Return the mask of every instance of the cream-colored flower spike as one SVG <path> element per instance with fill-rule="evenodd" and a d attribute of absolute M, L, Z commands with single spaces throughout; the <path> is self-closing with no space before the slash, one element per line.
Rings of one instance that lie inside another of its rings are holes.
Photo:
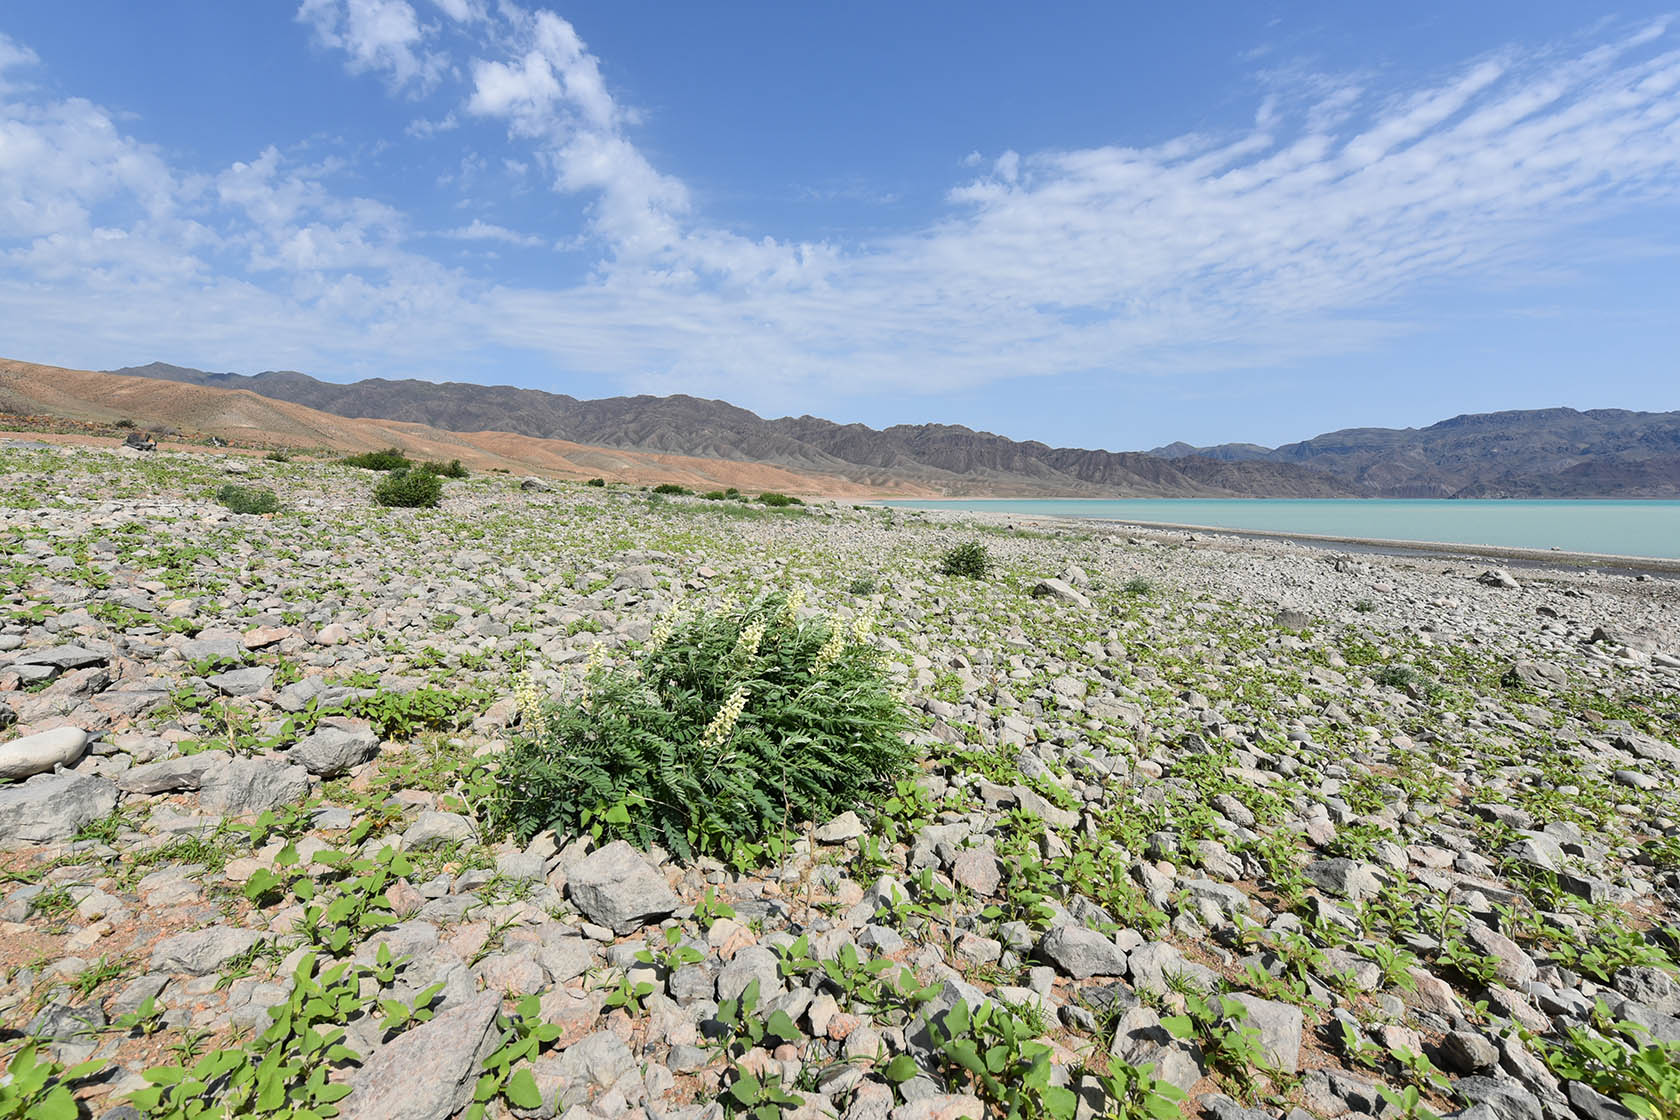
<path fill-rule="evenodd" d="M 720 709 L 703 734 L 700 746 L 702 751 L 716 750 L 722 746 L 728 739 L 745 708 L 748 694 L 745 686 L 738 686 Z"/>
<path fill-rule="evenodd" d="M 818 675 L 840 658 L 845 648 L 847 641 L 846 630 L 837 616 L 831 622 L 831 631 L 830 635 L 818 652 L 812 667 L 812 676 Z"/>

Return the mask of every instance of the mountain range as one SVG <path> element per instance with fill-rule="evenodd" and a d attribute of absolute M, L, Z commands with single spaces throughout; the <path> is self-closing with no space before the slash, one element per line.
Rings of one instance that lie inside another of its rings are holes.
<path fill-rule="evenodd" d="M 1680 497 L 1680 413 L 1557 408 L 1461 415 L 1426 428 L 1347 428 L 1276 448 L 1240 443 L 1201 447 L 1176 442 L 1143 453 L 1060 448 L 951 425 L 898 425 L 881 430 L 806 416 L 767 419 L 725 402 L 680 395 L 619 397 L 591 400 L 508 386 L 374 379 L 339 385 L 290 370 L 246 375 L 208 372 L 158 362 L 111 372 L 224 389 L 243 389 L 339 416 L 401 421 L 457 432 L 496 431 L 599 447 L 762 464 L 844 478 L 864 487 L 908 484 L 952 496 L 1212 496 L 1441 498 L 1460 497 Z"/>
<path fill-rule="evenodd" d="M 343 452 L 398 445 L 419 458 L 460 458 L 470 466 L 571 478 L 599 476 L 635 483 L 671 481 L 702 489 L 734 486 L 828 496 L 978 497 L 1680 497 L 1680 413 L 1553 409 L 1459 416 L 1422 429 L 1348 429 L 1273 449 L 1249 443 L 1199 447 L 1175 442 L 1144 453 L 1058 448 L 952 425 L 902 425 L 880 430 L 807 416 L 767 419 L 725 402 L 678 395 L 583 399 L 508 386 L 377 380 L 338 385 L 289 370 L 251 375 L 221 374 L 159 363 L 108 372 L 72 370 L 0 358 L 0 412 L 70 423 L 70 431 L 110 430 L 119 420 L 252 446 Z"/>

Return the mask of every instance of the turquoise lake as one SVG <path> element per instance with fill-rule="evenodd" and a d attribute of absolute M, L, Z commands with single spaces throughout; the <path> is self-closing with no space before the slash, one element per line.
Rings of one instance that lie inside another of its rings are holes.
<path fill-rule="evenodd" d="M 896 500 L 885 504 L 899 507 L 998 512 L 1018 515 L 1088 518 L 1128 522 L 1205 526 L 1241 530 L 1266 530 L 1364 539 L 1546 549 L 1655 558 L 1680 558 L 1680 501 L 1602 500 L 1312 500 L 1225 499 L 1033 500 Z"/>

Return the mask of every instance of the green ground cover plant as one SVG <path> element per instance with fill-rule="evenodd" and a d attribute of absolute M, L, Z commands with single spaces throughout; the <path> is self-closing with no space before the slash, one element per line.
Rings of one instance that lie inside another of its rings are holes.
<path fill-rule="evenodd" d="M 638 663 L 590 672 L 585 694 L 568 703 L 532 705 L 525 711 L 525 731 L 504 755 L 497 787 L 485 810 L 493 830 L 527 838 L 546 828 L 624 838 L 643 847 L 663 843 L 685 860 L 699 853 L 737 859 L 790 825 L 867 807 L 867 794 L 885 790 L 908 766 L 910 753 L 899 737 L 907 716 L 890 688 L 882 659 L 859 626 L 796 618 L 797 604 L 778 592 L 726 611 L 694 615 L 666 625 L 651 638 Z"/>
<path fill-rule="evenodd" d="M 992 557 L 986 548 L 978 542 L 970 541 L 956 546 L 945 552 L 940 559 L 939 569 L 943 575 L 975 579 L 984 578 L 993 566 Z"/>
<path fill-rule="evenodd" d="M 422 469 L 392 471 L 375 488 L 374 501 L 381 506 L 407 508 L 430 508 L 438 505 L 442 492 L 442 482 L 437 475 Z"/>
<path fill-rule="evenodd" d="M 216 500 L 232 512 L 239 514 L 255 515 L 273 513 L 279 509 L 278 499 L 271 489 L 256 487 L 247 487 L 229 483 L 223 486 L 216 492 Z"/>

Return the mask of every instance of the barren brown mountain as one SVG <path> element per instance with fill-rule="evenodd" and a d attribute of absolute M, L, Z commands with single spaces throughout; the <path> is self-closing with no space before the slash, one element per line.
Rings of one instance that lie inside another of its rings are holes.
<path fill-rule="evenodd" d="M 868 486 L 821 472 L 798 472 L 776 466 L 681 455 L 619 450 L 495 431 L 465 432 L 444 431 L 419 423 L 341 417 L 245 390 L 216 388 L 0 359 L 0 412 L 108 425 L 127 419 L 143 429 L 177 431 L 186 438 L 215 436 L 241 446 L 351 453 L 397 446 L 417 459 L 457 459 L 477 470 L 499 469 L 569 479 L 596 477 L 635 483 L 675 482 L 697 489 L 734 486 L 747 491 L 777 490 L 797 494 L 843 497 L 878 493 L 924 496 L 931 492 L 919 486 Z"/>

